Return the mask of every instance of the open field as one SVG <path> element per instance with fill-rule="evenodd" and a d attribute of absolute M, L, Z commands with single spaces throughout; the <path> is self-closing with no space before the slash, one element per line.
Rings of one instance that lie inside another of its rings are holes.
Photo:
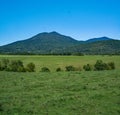
<path fill-rule="evenodd" d="M 70 65 L 72 65 L 76 67 L 81 67 L 82 69 L 83 65 L 90 63 L 88 64 L 90 64 L 94 65 L 96 62 L 96 60 L 103 60 L 105 62 L 109 62 L 113 61 L 115 63 L 116 67 L 116 69 L 119 69 L 120 71 L 120 56 L 106 56 L 108 55 L 104 56 L 35 56 L 37 55 L 30 56 L 12 55 L 0 55 L 0 59 L 5 58 L 12 60 L 16 60 L 18 59 L 22 60 L 25 64 L 29 64 L 27 63 L 31 62 L 35 63 L 36 67 L 36 71 L 38 72 L 42 69 L 40 68 L 45 66 L 47 67 L 53 72 L 57 69 L 55 68 L 61 67 L 64 71 L 65 66 Z"/>
<path fill-rule="evenodd" d="M 111 70 L 113 71 L 89 72 L 64 72 L 43 73 L 22 73 L 4 72 L 0 72 L 0 114 L 3 115 L 26 115 L 26 114 L 30 115 L 34 114 L 39 115 L 109 115 L 119 115 L 120 113 L 120 72 L 117 70 Z"/>
<path fill-rule="evenodd" d="M 0 115 L 119 115 L 120 113 L 120 56 L 14 56 L 0 55 L 0 59 L 4 58 L 13 59 L 18 59 L 22 60 L 26 64 L 33 61 L 36 65 L 37 72 L 30 73 L 30 72 L 23 73 L 13 72 L 6 72 L 4 71 L 0 72 Z M 63 68 L 67 65 L 72 65 L 78 67 L 88 63 L 93 64 L 99 59 L 100 59 L 106 62 L 110 62 L 111 61 L 115 62 L 116 68 L 115 70 L 101 71 L 91 71 L 87 72 L 83 71 L 71 72 L 55 72 L 55 68 L 59 67 Z M 39 72 L 41 67 L 45 66 L 49 67 L 51 71 L 50 73 L 44 72 Z"/>

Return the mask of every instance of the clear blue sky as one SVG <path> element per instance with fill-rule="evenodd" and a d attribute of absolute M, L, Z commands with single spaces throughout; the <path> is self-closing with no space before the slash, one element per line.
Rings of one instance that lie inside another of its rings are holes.
<path fill-rule="evenodd" d="M 97 37 L 106 36 L 117 39 L 120 39 L 120 0 L 0 0 L 0 45 L 2 45 L 13 42 L 19 40 L 27 39 L 28 38 L 42 32 L 47 32 L 56 31 L 62 34 L 70 36 L 78 40 L 85 40 L 91 38 Z"/>

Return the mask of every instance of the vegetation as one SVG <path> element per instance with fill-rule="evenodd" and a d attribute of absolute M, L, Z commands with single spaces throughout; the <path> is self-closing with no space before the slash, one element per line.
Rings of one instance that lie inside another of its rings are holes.
<path fill-rule="evenodd" d="M 7 59 L 2 59 L 0 63 L 0 69 L 1 71 L 6 70 L 7 70 L 8 64 L 9 64 L 9 60 Z"/>
<path fill-rule="evenodd" d="M 66 68 L 66 71 L 75 71 L 75 67 L 74 67 L 71 65 L 69 66 L 64 67 Z"/>
<path fill-rule="evenodd" d="M 109 62 L 108 65 L 109 69 L 115 69 L 115 63 L 113 62 Z"/>
<path fill-rule="evenodd" d="M 89 64 L 85 65 L 84 64 L 83 69 L 86 71 L 91 71 L 92 70 L 92 66 Z"/>
<path fill-rule="evenodd" d="M 32 63 L 27 64 L 26 70 L 29 72 L 34 72 L 35 70 L 35 64 L 31 62 Z"/>
<path fill-rule="evenodd" d="M 94 69 L 99 71 L 100 70 L 108 70 L 115 69 L 115 65 L 114 62 L 109 62 L 108 64 L 103 62 L 102 60 L 97 60 L 96 64 L 94 65 Z"/>
<path fill-rule="evenodd" d="M 56 72 L 58 72 L 62 71 L 62 70 L 59 66 L 56 70 Z"/>
<path fill-rule="evenodd" d="M 120 113 L 120 109 L 119 105 L 120 95 L 119 89 L 120 85 L 120 74 L 119 70 L 113 70 L 109 71 L 93 71 L 83 72 L 85 71 L 79 72 L 49 72 L 51 73 L 43 72 L 39 73 L 35 72 L 34 73 L 26 72 L 28 73 L 8 72 L 0 72 L 0 114 L 3 115 L 34 115 L 32 114 L 40 115 L 38 114 L 44 115 L 48 114 L 49 115 L 60 115 L 64 113 L 66 115 L 75 115 L 79 114 L 86 115 L 100 115 L 98 114 L 105 115 L 119 115 Z"/>
<path fill-rule="evenodd" d="M 96 65 L 96 60 L 102 60 L 102 62 L 107 64 L 108 69 L 114 68 L 115 69 L 120 69 L 120 63 L 119 58 L 120 60 L 119 56 L 106 56 L 108 55 L 102 56 L 86 56 L 86 55 L 81 57 L 77 56 L 37 56 L 39 55 L 33 56 L 28 56 L 24 55 L 26 56 L 5 55 L 0 55 L 0 70 L 3 71 L 3 65 L 6 65 L 2 62 L 6 63 L 8 61 L 9 61 L 9 65 L 8 63 L 7 66 L 8 68 L 10 63 L 11 64 L 12 59 L 14 62 L 14 60 L 18 61 L 18 60 L 22 62 L 24 66 L 23 71 L 27 71 L 26 69 L 28 64 L 32 62 L 34 65 L 35 63 L 35 71 L 38 72 L 40 71 L 41 67 L 45 67 L 50 68 L 48 69 L 52 72 L 55 72 L 58 66 L 59 67 L 62 69 L 62 71 L 66 71 L 66 68 L 64 67 L 71 65 L 75 68 L 75 71 L 81 71 L 83 67 L 83 66 L 88 64 L 92 66 L 92 71 L 94 68 L 95 63 Z M 6 62 L 2 61 L 2 60 L 6 60 L 7 61 Z M 1 65 L 2 63 L 2 68 L 1 69 Z M 6 70 L 4 71 L 9 71 L 7 70 Z M 110 66 L 111 64 L 111 68 Z"/>
<path fill-rule="evenodd" d="M 2 61 L 0 63 L 0 69 L 1 71 L 5 70 L 6 71 L 21 72 L 27 72 L 25 71 L 31 72 L 35 72 L 35 64 L 31 62 L 27 64 L 26 69 L 24 66 L 22 61 L 20 60 L 14 60 L 10 61 L 7 59 L 2 59 Z M 95 65 L 94 66 L 94 70 L 99 70 L 97 71 L 104 70 L 110 70 L 115 69 L 115 65 L 114 62 L 110 62 L 107 64 L 108 63 L 103 63 L 103 61 L 101 60 L 97 60 Z M 71 65 L 67 66 L 65 68 L 66 71 L 81 71 L 81 69 L 79 66 L 78 68 Z M 92 70 L 92 66 L 89 64 L 85 65 L 84 64 L 83 69 L 86 71 L 90 71 Z M 41 72 L 50 72 L 49 68 L 47 67 L 42 67 L 41 70 Z M 61 70 L 60 66 L 59 68 L 56 69 L 56 72 L 62 71 Z"/>
<path fill-rule="evenodd" d="M 50 72 L 49 68 L 45 67 L 42 67 L 41 70 L 41 72 Z"/>
<path fill-rule="evenodd" d="M 27 67 L 25 68 L 22 61 L 20 60 L 11 60 L 11 61 L 8 59 L 2 59 L 0 62 L 0 71 L 6 71 L 19 72 L 26 72 L 26 71 L 30 72 L 34 72 L 35 70 L 35 64 L 31 62 L 27 64 Z"/>
<path fill-rule="evenodd" d="M 25 72 L 25 69 L 22 61 L 20 60 L 14 60 L 10 61 L 9 65 L 8 63 L 7 71 L 20 72 Z"/>
<path fill-rule="evenodd" d="M 79 114 L 86 115 L 120 115 L 120 109 L 119 104 L 120 94 L 119 90 L 120 86 L 120 65 L 119 56 L 79 56 L 26 56 L 4 55 L 0 55 L 0 69 L 2 64 L 3 66 L 8 68 L 11 67 L 10 64 L 16 65 L 20 65 L 26 69 L 28 64 L 32 62 L 35 64 L 35 72 L 24 72 L 0 71 L 0 115 L 34 115 L 32 114 L 40 115 L 38 114 L 45 115 L 47 114 L 52 115 L 58 115 L 62 114 L 69 115 L 75 115 Z M 81 71 L 81 67 L 85 65 L 92 67 L 93 70 L 96 63 L 101 62 L 95 60 L 103 60 L 102 63 L 106 63 L 110 71 L 104 70 L 105 71 L 91 71 L 85 72 L 86 71 Z M 75 71 L 66 71 L 66 66 L 71 65 L 75 68 Z M 51 72 L 39 72 L 42 67 L 48 68 Z M 56 72 L 57 69 L 63 71 Z M 15 61 L 14 63 L 11 61 Z"/>
<path fill-rule="evenodd" d="M 92 39 L 85 41 L 78 41 L 70 37 L 62 35 L 56 32 L 53 32 L 49 33 L 41 33 L 29 39 L 12 43 L 7 45 L 3 46 L 0 47 L 0 54 L 15 54 L 20 55 L 18 54 L 25 55 L 37 54 L 46 55 L 77 55 L 82 56 L 86 54 L 99 55 L 103 55 L 107 54 L 112 55 L 120 55 L 120 40 L 115 40 L 105 37 L 100 38 Z"/>

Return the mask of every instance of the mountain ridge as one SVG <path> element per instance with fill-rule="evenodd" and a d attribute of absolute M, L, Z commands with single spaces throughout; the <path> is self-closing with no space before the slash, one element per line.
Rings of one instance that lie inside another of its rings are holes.
<path fill-rule="evenodd" d="M 119 49 L 120 41 L 120 40 L 116 40 L 111 38 L 105 37 L 95 38 L 89 39 L 85 41 L 79 41 L 69 36 L 63 35 L 58 33 L 58 32 L 52 31 L 54 32 L 46 32 L 40 33 L 30 38 L 24 40 L 18 41 L 2 46 L 0 46 L 0 53 L 3 54 L 20 54 L 24 53 L 28 54 L 66 54 L 70 53 L 72 54 L 77 53 L 90 54 L 97 54 L 99 50 L 99 47 L 95 48 L 97 46 L 94 44 L 98 44 L 100 46 L 102 45 L 106 48 L 102 48 L 105 50 L 101 50 L 101 54 L 105 54 L 103 53 L 106 52 L 110 53 L 112 51 L 113 54 L 117 52 L 117 53 L 120 52 L 120 47 Z M 112 44 L 112 46 L 110 45 L 108 44 Z M 116 45 L 117 43 L 117 47 L 116 49 Z M 111 51 L 107 51 L 107 49 L 109 50 Z M 87 50 L 82 50 L 85 49 Z M 95 50 L 96 49 L 98 50 Z"/>

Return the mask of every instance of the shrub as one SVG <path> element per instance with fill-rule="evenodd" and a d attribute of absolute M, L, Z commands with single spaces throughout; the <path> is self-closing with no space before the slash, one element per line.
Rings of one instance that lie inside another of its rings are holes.
<path fill-rule="evenodd" d="M 62 71 L 60 67 L 56 69 L 56 72 L 58 72 Z"/>
<path fill-rule="evenodd" d="M 106 64 L 102 62 L 104 61 L 101 60 L 97 60 L 95 65 L 94 66 L 95 70 L 99 70 L 97 71 L 101 70 L 105 70 L 105 68 Z"/>
<path fill-rule="evenodd" d="M 75 67 L 74 67 L 71 65 L 69 66 L 64 67 L 66 68 L 66 71 L 75 71 Z"/>
<path fill-rule="evenodd" d="M 8 64 L 9 64 L 9 60 L 7 59 L 2 59 L 0 65 L 1 66 L 0 69 L 1 71 L 6 70 L 7 70 Z"/>
<path fill-rule="evenodd" d="M 49 68 L 45 67 L 42 67 L 41 70 L 41 72 L 50 72 Z"/>
<path fill-rule="evenodd" d="M 12 60 L 9 64 L 7 68 L 7 71 L 20 72 L 25 72 L 25 67 L 24 69 L 23 62 L 20 60 Z"/>
<path fill-rule="evenodd" d="M 115 65 L 114 62 L 109 62 L 108 65 L 111 70 L 114 69 L 115 69 Z"/>
<path fill-rule="evenodd" d="M 91 71 L 92 69 L 91 65 L 89 64 L 85 65 L 84 64 L 83 69 L 86 71 Z"/>
<path fill-rule="evenodd" d="M 26 71 L 30 72 L 34 72 L 35 70 L 35 64 L 31 62 L 32 63 L 27 64 Z"/>
<path fill-rule="evenodd" d="M 26 69 L 24 67 L 23 65 L 23 67 L 19 67 L 18 70 L 18 72 L 26 72 Z"/>
<path fill-rule="evenodd" d="M 96 64 L 94 66 L 95 70 L 108 70 L 115 69 L 115 65 L 114 62 L 110 62 L 107 64 L 108 63 L 103 63 L 103 61 L 101 60 L 97 60 Z"/>

